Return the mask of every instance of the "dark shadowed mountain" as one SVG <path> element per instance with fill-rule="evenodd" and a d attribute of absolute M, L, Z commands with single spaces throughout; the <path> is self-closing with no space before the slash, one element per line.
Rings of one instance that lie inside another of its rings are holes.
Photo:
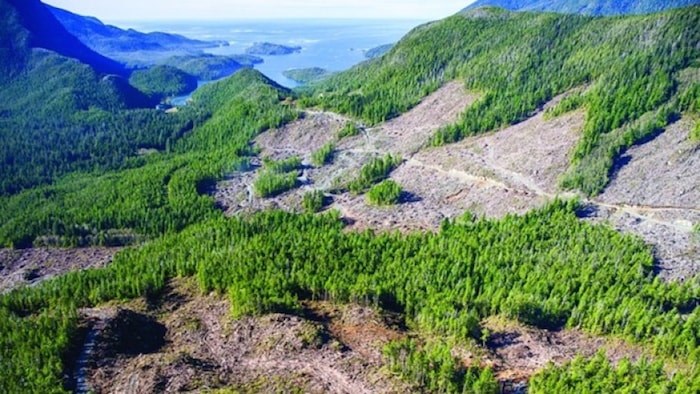
<path fill-rule="evenodd" d="M 469 10 L 486 6 L 495 6 L 514 11 L 546 11 L 564 13 L 576 13 L 594 15 L 608 15 L 641 14 L 651 13 L 676 8 L 697 4 L 700 4 L 700 0 L 643 0 L 639 1 L 621 0 L 622 1 L 614 0 L 478 0 L 464 10 Z"/>
<path fill-rule="evenodd" d="M 101 73 L 125 75 L 127 72 L 121 64 L 98 53 L 88 47 L 65 29 L 44 4 L 37 0 L 0 0 L 0 14 L 2 18 L 2 40 L 0 44 L 3 51 L 10 47 L 16 59 L 21 58 L 20 53 L 32 48 L 43 48 L 92 66 L 95 70 Z"/>

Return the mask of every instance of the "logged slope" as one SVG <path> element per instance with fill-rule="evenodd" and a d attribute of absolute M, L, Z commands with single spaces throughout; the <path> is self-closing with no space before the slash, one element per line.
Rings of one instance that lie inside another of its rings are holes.
<path fill-rule="evenodd" d="M 478 0 L 464 10 L 470 10 L 486 6 L 493 6 L 515 11 L 542 11 L 566 13 L 577 13 L 595 15 L 615 15 L 652 13 L 669 9 L 678 8 L 700 3 L 698 0 L 650 0 L 634 1 L 626 0 L 622 1 L 600 0 L 557 0 L 553 1 L 543 0 Z"/>
<path fill-rule="evenodd" d="M 648 128 L 626 132 L 623 138 L 602 138 L 607 134 L 639 118 L 644 114 L 662 108 L 654 118 L 665 124 L 677 110 L 676 96 L 681 89 L 675 79 L 676 73 L 699 59 L 700 7 L 692 7 L 659 14 L 618 18 L 597 18 L 573 15 L 516 13 L 495 9 L 487 9 L 459 15 L 416 28 L 386 55 L 328 79 L 315 86 L 304 102 L 355 116 L 374 124 L 396 116 L 418 103 L 423 97 L 451 79 L 464 79 L 469 90 L 483 92 L 483 99 L 467 109 L 459 122 L 438 132 L 433 141 L 436 145 L 447 143 L 522 121 L 555 96 L 578 86 L 590 84 L 590 89 L 564 102 L 555 113 L 583 106 L 589 111 L 582 138 L 573 157 L 573 164 L 593 158 L 591 163 L 571 174 L 565 183 L 568 187 L 580 189 L 589 194 L 598 193 L 606 184 L 613 157 L 630 144 L 648 135 Z"/>

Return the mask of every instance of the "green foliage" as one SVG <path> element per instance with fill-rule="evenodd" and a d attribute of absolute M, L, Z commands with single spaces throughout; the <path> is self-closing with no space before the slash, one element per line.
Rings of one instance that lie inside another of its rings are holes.
<path fill-rule="evenodd" d="M 361 168 L 360 173 L 356 178 L 348 184 L 348 189 L 355 194 L 360 194 L 365 192 L 373 185 L 385 179 L 396 167 L 400 163 L 400 159 L 389 154 L 381 158 L 375 158 Z"/>
<path fill-rule="evenodd" d="M 360 134 L 361 131 L 357 124 L 349 121 L 344 126 L 338 133 L 337 137 L 339 140 L 345 138 L 352 137 Z"/>
<path fill-rule="evenodd" d="M 320 190 L 314 190 L 308 192 L 304 194 L 302 204 L 305 212 L 310 213 L 315 213 L 321 211 L 323 208 L 325 200 L 325 194 Z"/>
<path fill-rule="evenodd" d="M 160 99 L 185 94 L 193 91 L 197 88 L 198 82 L 196 77 L 174 67 L 163 65 L 158 65 L 147 69 L 134 71 L 129 80 L 132 85 L 148 95 Z"/>
<path fill-rule="evenodd" d="M 588 224 L 576 218 L 574 203 L 557 202 L 538 211 L 497 220 L 478 219 L 460 224 L 446 222 L 439 233 L 410 234 L 390 233 L 381 234 L 345 232 L 337 215 L 297 215 L 281 212 L 262 212 L 247 219 L 215 217 L 117 255 L 107 268 L 72 273 L 30 288 L 25 288 L 0 296 L 0 367 L 4 371 L 24 371 L 24 375 L 4 372 L 0 377 L 0 392 L 51 391 L 59 377 L 62 343 L 54 343 L 55 338 L 72 338 L 71 310 L 108 301 L 132 298 L 161 291 L 170 278 L 196 276 L 202 291 L 229 294 L 234 315 L 298 310 L 300 297 L 367 303 L 404 312 L 408 325 L 433 333 L 480 339 L 479 320 L 492 315 L 525 316 L 530 323 L 545 328 L 564 324 L 591 332 L 613 334 L 648 345 L 660 354 L 671 355 L 691 364 L 700 362 L 700 290 L 696 284 L 666 284 L 653 277 L 653 255 L 641 240 L 620 234 L 607 227 Z M 698 374 L 684 376 L 688 382 L 700 382 Z M 526 308 L 545 312 L 540 316 Z M 37 325 L 37 317 L 47 320 Z"/>
<path fill-rule="evenodd" d="M 212 198 L 201 193 L 214 181 L 247 161 L 245 155 L 251 152 L 249 142 L 257 133 L 295 118 L 296 114 L 292 109 L 280 104 L 287 92 L 269 84 L 264 76 L 253 70 L 243 70 L 227 80 L 203 87 L 196 93 L 192 111 L 214 114 L 204 125 L 193 124 L 193 132 L 168 146 L 170 153 L 155 154 L 143 159 L 142 165 L 123 171 L 100 174 L 78 174 L 62 178 L 53 185 L 29 190 L 10 197 L 0 197 L 0 245 L 23 247 L 31 245 L 37 237 L 47 235 L 58 239 L 58 243 L 64 245 L 79 245 L 90 243 L 88 239 L 100 240 L 100 235 L 112 229 L 130 229 L 144 235 L 155 236 L 180 230 L 189 224 L 220 215 L 214 206 Z"/>
<path fill-rule="evenodd" d="M 384 355 L 387 360 L 390 371 L 398 375 L 404 380 L 412 384 L 417 392 L 444 393 L 460 393 L 496 394 L 500 392 L 499 385 L 490 369 L 480 369 L 475 367 L 465 368 L 451 353 L 451 348 L 445 343 L 430 343 L 420 346 L 413 340 L 409 339 L 391 342 L 384 347 Z"/>
<path fill-rule="evenodd" d="M 281 174 L 296 171 L 302 167 L 302 161 L 298 156 L 294 156 L 283 160 L 276 160 L 278 161 L 268 159 L 264 160 L 264 169 L 270 172 Z"/>
<path fill-rule="evenodd" d="M 220 79 L 229 76 L 240 69 L 244 66 L 233 57 L 208 54 L 197 54 L 195 55 L 184 55 L 171 57 L 165 60 L 163 64 L 174 67 L 194 76 L 199 80 L 208 81 Z M 245 66 L 252 66 L 252 64 L 246 64 Z"/>
<path fill-rule="evenodd" d="M 302 84 L 305 84 L 318 81 L 331 75 L 332 73 L 325 69 L 316 67 L 311 68 L 295 69 L 286 70 L 282 73 L 285 77 Z"/>
<path fill-rule="evenodd" d="M 548 108 L 545 112 L 545 119 L 552 119 L 564 114 L 570 112 L 579 108 L 585 103 L 585 97 L 580 93 L 576 93 L 567 96 L 563 99 L 555 106 Z"/>
<path fill-rule="evenodd" d="M 282 173 L 270 170 L 263 170 L 258 175 L 253 185 L 254 190 L 257 196 L 266 198 L 276 196 L 294 188 L 298 186 L 298 174 L 295 172 Z"/>
<path fill-rule="evenodd" d="M 311 160 L 312 164 L 316 167 L 321 167 L 332 162 L 335 151 L 335 145 L 332 143 L 327 143 L 320 148 L 316 151 L 312 153 Z"/>
<path fill-rule="evenodd" d="M 575 106 L 586 106 L 587 116 L 582 138 L 577 148 L 573 165 L 586 161 L 594 162 L 596 169 L 592 176 L 571 178 L 565 185 L 593 193 L 603 184 L 610 168 L 607 151 L 619 151 L 620 144 L 607 145 L 606 135 L 663 106 L 676 94 L 678 88 L 674 75 L 700 56 L 700 48 L 693 44 L 700 41 L 700 13 L 697 6 L 653 15 L 612 18 L 597 18 L 575 15 L 493 12 L 483 17 L 476 15 L 459 15 L 416 28 L 399 42 L 389 54 L 329 78 L 312 89 L 300 102 L 346 113 L 372 124 L 379 123 L 405 112 L 446 82 L 455 79 L 464 80 L 468 89 L 482 93 L 482 98 L 467 108 L 458 122 L 439 131 L 432 141 L 436 145 L 454 142 L 466 137 L 517 123 L 529 117 L 543 105 L 557 95 L 590 83 L 590 89 L 579 99 L 569 99 L 558 111 Z M 645 133 L 637 133 L 642 139 Z"/>
<path fill-rule="evenodd" d="M 565 394 L 592 393 L 616 393 L 620 392 L 635 393 L 696 393 L 700 388 L 700 380 L 691 381 L 686 374 L 677 373 L 669 377 L 661 362 L 650 362 L 644 359 L 634 364 L 625 358 L 616 366 L 611 365 L 603 353 L 599 353 L 588 361 L 580 357 L 567 364 L 560 367 L 551 365 L 543 371 L 535 375 L 530 381 L 528 392 L 536 394 L 555 393 Z"/>
<path fill-rule="evenodd" d="M 562 185 L 566 188 L 578 188 L 590 196 L 600 193 L 608 184 L 615 159 L 638 141 L 655 136 L 662 132 L 666 125 L 678 117 L 678 113 L 674 110 L 675 103 L 670 103 L 660 107 L 657 111 L 648 114 L 622 128 L 601 136 L 599 142 L 593 150 L 586 155 L 576 159 L 562 180 Z"/>
<path fill-rule="evenodd" d="M 386 180 L 372 187 L 367 194 L 367 198 L 370 203 L 377 205 L 390 205 L 397 204 L 400 200 L 402 189 L 399 184 L 392 180 Z"/>

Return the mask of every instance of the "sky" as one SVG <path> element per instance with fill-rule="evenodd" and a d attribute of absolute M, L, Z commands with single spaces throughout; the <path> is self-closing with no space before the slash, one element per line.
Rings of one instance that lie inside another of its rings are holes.
<path fill-rule="evenodd" d="M 122 0 L 116 1 L 94 0 L 44 0 L 45 3 L 83 15 L 94 16 L 104 21 L 173 20 L 225 20 L 248 19 L 305 18 L 400 19 L 431 20 L 443 18 L 455 13 L 475 0 L 253 0 Z"/>

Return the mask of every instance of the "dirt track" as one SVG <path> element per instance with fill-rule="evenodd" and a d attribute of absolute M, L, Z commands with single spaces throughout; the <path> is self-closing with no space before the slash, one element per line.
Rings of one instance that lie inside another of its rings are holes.
<path fill-rule="evenodd" d="M 390 176 L 405 189 L 401 204 L 389 207 L 375 207 L 367 204 L 364 197 L 345 193 L 330 195 L 333 199 L 332 209 L 338 209 L 353 229 L 402 230 L 436 230 L 444 219 L 457 217 L 467 211 L 489 217 L 501 217 L 509 213 L 523 213 L 543 205 L 557 197 L 570 198 L 576 196 L 557 187 L 559 178 L 568 167 L 570 154 L 578 141 L 585 119 L 584 111 L 575 111 L 546 121 L 543 110 L 561 100 L 564 95 L 555 98 L 531 118 L 502 130 L 466 139 L 458 143 L 439 147 L 427 147 L 428 140 L 438 128 L 456 121 L 461 111 L 479 98 L 464 91 L 460 83 L 453 82 L 427 97 L 413 109 L 395 119 L 337 143 L 335 158 L 332 164 L 319 168 L 306 167 L 301 188 L 272 199 L 256 199 L 249 190 L 256 172 L 233 174 L 227 181 L 220 183 L 214 196 L 230 215 L 265 208 L 300 210 L 301 196 L 309 189 L 331 190 L 352 178 L 360 168 L 372 158 L 389 153 L 402 156 L 403 162 Z M 652 141 L 629 150 L 608 189 L 598 198 L 582 201 L 592 207 L 586 220 L 608 223 L 618 230 L 635 234 L 654 246 L 662 279 L 685 280 L 700 272 L 698 237 L 690 233 L 694 223 L 700 222 L 700 207 L 695 206 L 700 199 L 700 174 L 695 170 L 700 162 L 700 148 L 687 141 L 691 122 L 682 119 Z M 297 155 L 308 160 L 313 151 L 333 138 L 347 119 L 335 114 L 310 112 L 306 117 L 281 129 L 263 133 L 256 141 L 263 155 L 278 159 Z M 664 163 L 664 173 L 657 176 L 659 163 Z"/>

